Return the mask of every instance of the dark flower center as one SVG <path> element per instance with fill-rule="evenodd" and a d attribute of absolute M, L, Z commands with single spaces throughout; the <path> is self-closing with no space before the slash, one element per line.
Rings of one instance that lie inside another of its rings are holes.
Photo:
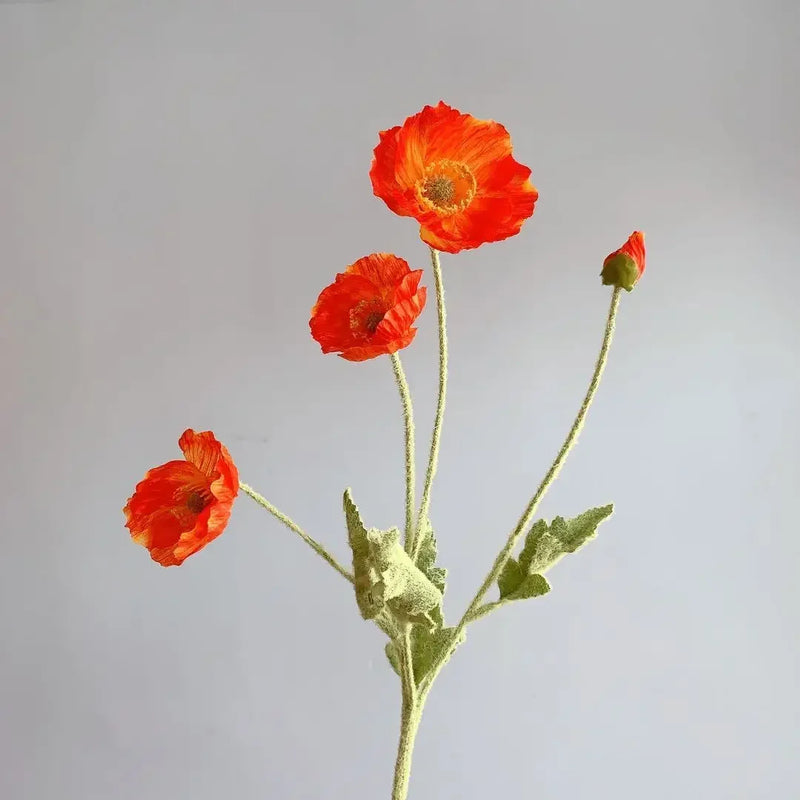
<path fill-rule="evenodd" d="M 462 211 L 469 205 L 475 195 L 477 186 L 475 178 L 471 171 L 465 164 L 448 160 L 441 160 L 430 165 L 426 168 L 424 176 L 417 185 L 418 196 L 424 206 L 439 213 L 448 215 Z"/>
<path fill-rule="evenodd" d="M 375 298 L 368 300 L 361 300 L 350 312 L 350 328 L 356 336 L 365 337 L 373 335 L 385 315 L 386 311 L 385 307 L 379 298 Z"/>
<path fill-rule="evenodd" d="M 370 334 L 374 334 L 378 326 L 384 317 L 383 313 L 377 311 L 373 311 L 365 318 L 363 325 Z"/>
<path fill-rule="evenodd" d="M 453 181 L 444 175 L 437 175 L 428 179 L 425 183 L 423 191 L 424 196 L 437 206 L 451 205 L 455 195 L 455 187 Z"/>
<path fill-rule="evenodd" d="M 186 506 L 191 513 L 198 514 L 203 510 L 207 504 L 206 499 L 202 494 L 196 491 L 191 491 L 186 498 Z"/>

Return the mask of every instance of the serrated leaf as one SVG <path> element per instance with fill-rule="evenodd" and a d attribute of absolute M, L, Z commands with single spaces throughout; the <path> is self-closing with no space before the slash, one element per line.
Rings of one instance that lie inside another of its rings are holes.
<path fill-rule="evenodd" d="M 413 562 L 401 545 L 399 532 L 396 528 L 389 531 L 370 530 L 367 535 L 370 546 L 370 560 L 376 567 L 383 585 L 383 597 L 397 618 L 434 626 L 434 622 L 428 613 L 441 606 L 442 596 L 441 592 Z"/>
<path fill-rule="evenodd" d="M 447 570 L 441 567 L 435 566 L 438 550 L 435 534 L 429 520 L 424 519 L 421 530 L 421 542 L 417 559 L 417 564 L 419 568 L 440 592 L 443 596 L 446 586 Z M 430 614 L 437 627 L 442 627 L 444 623 L 441 604 L 436 608 L 431 610 Z"/>
<path fill-rule="evenodd" d="M 518 561 L 512 557 L 506 563 L 497 581 L 501 600 L 511 597 L 524 581 L 525 575 Z"/>
<path fill-rule="evenodd" d="M 434 662 L 440 655 L 443 649 L 450 644 L 455 628 L 442 628 L 432 631 L 420 626 L 413 628 L 411 632 L 411 644 L 414 675 L 417 685 L 425 677 Z M 399 651 L 395 642 L 390 642 L 385 646 L 385 651 L 390 664 L 395 672 L 399 675 L 400 671 Z M 464 640 L 466 632 L 462 632 L 456 646 L 460 645 Z"/>
<path fill-rule="evenodd" d="M 445 587 L 447 570 L 441 567 L 435 565 L 438 553 L 437 541 L 432 527 L 430 521 L 426 519 L 423 524 L 421 532 L 421 543 L 417 559 L 417 564 L 422 572 L 443 592 Z"/>
<path fill-rule="evenodd" d="M 425 573 L 434 566 L 438 553 L 437 543 L 435 535 L 429 519 L 424 519 L 421 525 L 419 550 L 417 557 L 417 563 L 420 569 Z"/>
<path fill-rule="evenodd" d="M 574 552 L 590 539 L 595 537 L 598 525 L 613 513 L 613 503 L 604 506 L 591 509 L 570 520 L 565 520 L 559 516 L 555 518 L 551 526 L 551 531 L 562 543 L 567 552 Z"/>
<path fill-rule="evenodd" d="M 539 520 L 531 527 L 519 557 L 519 564 L 526 574 L 543 574 L 562 558 L 565 554 L 574 552 L 589 540 L 595 537 L 598 525 L 613 513 L 613 505 L 608 505 L 592 509 L 566 521 L 563 517 L 556 517 L 549 526 L 545 520 Z"/>
<path fill-rule="evenodd" d="M 399 531 L 395 528 L 385 531 L 373 528 L 367 531 L 348 488 L 344 494 L 344 507 L 350 544 L 353 554 L 354 582 L 357 604 L 364 619 L 373 619 L 386 607 L 398 620 L 421 623 L 433 629 L 438 623 L 434 618 L 441 606 L 442 594 L 440 589 L 416 566 L 400 544 Z"/>
<path fill-rule="evenodd" d="M 432 567 L 426 573 L 429 579 L 440 591 L 443 595 L 446 585 L 447 569 L 440 567 Z"/>
<path fill-rule="evenodd" d="M 550 585 L 542 575 L 566 554 L 573 552 L 596 535 L 597 525 L 613 513 L 613 504 L 591 509 L 569 520 L 557 516 L 550 525 L 544 520 L 536 521 L 528 533 L 518 559 L 509 558 L 498 578 L 499 600 L 480 609 L 482 615 L 506 602 L 540 596 L 550 591 Z"/>
<path fill-rule="evenodd" d="M 547 580 L 541 574 L 531 574 L 526 576 L 514 592 L 505 599 L 512 600 L 519 600 L 526 599 L 543 595 L 549 592 L 551 588 Z"/>
<path fill-rule="evenodd" d="M 375 590 L 378 579 L 374 569 L 370 563 L 370 547 L 367 535 L 367 531 L 362 521 L 358 508 L 353 501 L 350 490 L 348 488 L 344 494 L 343 502 L 348 532 L 348 538 L 353 556 L 354 584 L 357 604 L 364 619 L 374 619 L 380 612 L 384 604 L 382 593 Z"/>
<path fill-rule="evenodd" d="M 544 520 L 537 520 L 533 525 L 527 535 L 518 560 L 524 574 L 531 572 L 531 563 L 535 554 L 541 538 L 548 530 L 548 523 Z"/>

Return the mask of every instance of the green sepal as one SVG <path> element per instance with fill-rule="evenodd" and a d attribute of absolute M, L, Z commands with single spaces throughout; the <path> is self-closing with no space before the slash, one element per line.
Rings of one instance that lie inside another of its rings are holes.
<path fill-rule="evenodd" d="M 612 285 L 630 292 L 640 277 L 640 270 L 636 262 L 630 255 L 621 252 L 610 256 L 604 262 L 601 273 L 602 283 L 606 285 Z"/>

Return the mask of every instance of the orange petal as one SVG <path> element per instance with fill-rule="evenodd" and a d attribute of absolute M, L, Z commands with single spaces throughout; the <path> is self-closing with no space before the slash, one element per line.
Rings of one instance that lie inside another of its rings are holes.
<path fill-rule="evenodd" d="M 180 438 L 178 444 L 188 462 L 195 465 L 202 473 L 210 478 L 215 474 L 217 461 L 220 455 L 220 444 L 212 432 L 208 431 L 197 433 L 191 429 L 187 429 Z"/>

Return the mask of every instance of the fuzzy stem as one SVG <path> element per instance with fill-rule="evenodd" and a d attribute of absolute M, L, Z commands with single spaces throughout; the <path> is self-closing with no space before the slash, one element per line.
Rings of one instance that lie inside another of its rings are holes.
<path fill-rule="evenodd" d="M 406 488 L 405 511 L 406 518 L 405 525 L 405 548 L 410 554 L 414 536 L 415 490 L 415 435 L 412 400 L 407 382 L 398 353 L 391 354 L 392 364 L 402 403 L 405 427 L 405 474 Z"/>
<path fill-rule="evenodd" d="M 437 405 L 432 435 L 430 452 L 421 503 L 410 553 L 413 560 L 416 560 L 422 540 L 421 531 L 426 522 L 430 505 L 432 484 L 437 468 L 442 426 L 446 399 L 448 354 L 444 289 L 439 253 L 436 249 L 430 247 L 431 261 L 434 278 L 438 313 L 439 351 L 439 381 Z"/>
<path fill-rule="evenodd" d="M 435 678 L 458 640 L 468 622 L 482 615 L 478 611 L 485 594 L 497 579 L 531 521 L 541 500 L 557 476 L 567 457 L 576 442 L 596 393 L 607 361 L 608 352 L 613 336 L 617 311 L 622 290 L 615 287 L 611 300 L 602 344 L 588 389 L 575 419 L 556 457 L 497 558 L 454 631 L 450 647 L 444 648 L 425 678 L 425 685 L 429 686 Z"/>
<path fill-rule="evenodd" d="M 392 800 L 407 800 L 414 745 L 421 718 L 425 695 L 418 695 L 414 676 L 410 634 L 410 626 L 407 626 L 401 638 L 402 647 L 400 660 L 402 695 L 401 725 L 395 769 L 392 794 Z"/>
<path fill-rule="evenodd" d="M 316 552 L 345 578 L 352 584 L 354 580 L 354 576 L 342 566 L 338 562 L 323 546 L 303 531 L 296 523 L 248 485 L 244 483 L 239 483 L 240 489 L 290 529 L 296 533 Z"/>

